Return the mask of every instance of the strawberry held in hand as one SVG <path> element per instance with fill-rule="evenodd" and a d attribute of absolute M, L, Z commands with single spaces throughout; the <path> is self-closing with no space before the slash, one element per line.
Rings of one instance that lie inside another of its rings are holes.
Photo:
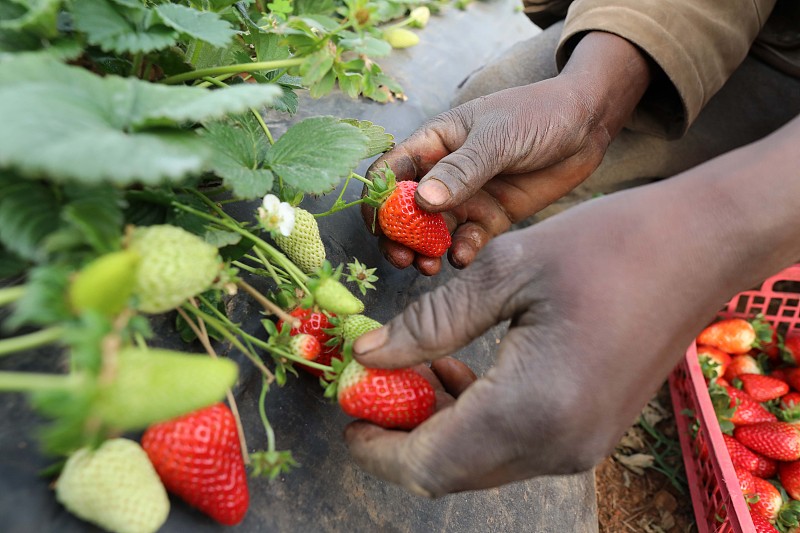
<path fill-rule="evenodd" d="M 441 213 L 432 213 L 422 210 L 417 204 L 414 196 L 418 183 L 413 181 L 401 181 L 396 184 L 396 188 L 378 209 L 378 221 L 381 229 L 387 238 L 404 245 L 418 253 L 430 257 L 439 257 L 445 254 L 452 241 L 445 220 Z"/>
<path fill-rule="evenodd" d="M 245 516 L 249 503 L 249 494 L 244 463 L 238 438 L 235 420 L 229 408 L 219 403 L 172 420 L 151 426 L 142 436 L 142 445 L 167 489 L 220 523 L 226 525 L 237 525 Z"/>
<path fill-rule="evenodd" d="M 368 368 L 355 361 L 351 361 L 341 374 L 338 386 L 338 401 L 343 411 L 353 417 L 365 419 L 385 428 L 393 428 L 411 430 L 426 420 L 435 412 L 435 393 L 431 384 L 413 369 L 388 369 Z"/>

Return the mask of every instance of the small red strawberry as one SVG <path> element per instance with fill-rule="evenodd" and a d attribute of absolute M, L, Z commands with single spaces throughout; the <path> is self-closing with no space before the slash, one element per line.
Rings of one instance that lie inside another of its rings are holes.
<path fill-rule="evenodd" d="M 353 417 L 365 419 L 385 428 L 393 428 L 410 430 L 422 423 L 433 414 L 435 407 L 435 392 L 430 383 L 412 368 L 390 369 L 367 368 L 352 360 L 342 372 L 339 380 L 337 393 L 338 401 L 343 411 Z"/>
<path fill-rule="evenodd" d="M 778 476 L 781 483 L 790 497 L 796 500 L 800 500 L 800 461 L 793 461 L 780 463 L 778 470 Z"/>
<path fill-rule="evenodd" d="M 760 455 L 750 450 L 733 437 L 723 433 L 723 438 L 730 455 L 734 467 L 747 471 L 760 478 L 766 479 L 774 476 L 777 470 L 777 462 L 773 460 Z"/>
<path fill-rule="evenodd" d="M 395 189 L 378 209 L 378 221 L 382 231 L 389 239 L 400 243 L 425 256 L 432 257 L 439 257 L 445 254 L 451 243 L 451 237 L 442 214 L 426 212 L 417 205 L 415 198 L 415 193 L 418 183 L 413 181 L 399 181 Z"/>
<path fill-rule="evenodd" d="M 763 374 L 763 371 L 757 361 L 752 356 L 746 355 L 737 355 L 732 358 L 726 370 L 724 376 L 727 381 L 732 381 L 742 374 Z"/>
<path fill-rule="evenodd" d="M 743 495 L 748 502 L 751 515 L 757 514 L 762 516 L 767 519 L 768 523 L 774 522 L 783 503 L 782 497 L 779 491 L 769 481 L 754 476 L 745 470 L 735 469 Z"/>
<path fill-rule="evenodd" d="M 770 458 L 781 461 L 794 461 L 800 459 L 800 427 L 786 422 L 774 421 L 776 422 L 765 422 L 737 427 L 734 432 L 734 436 L 737 440 L 748 448 Z"/>
<path fill-rule="evenodd" d="M 320 354 L 322 348 L 318 340 L 314 336 L 307 334 L 301 333 L 292 337 L 291 341 L 289 343 L 289 348 L 294 355 L 309 361 L 313 361 L 317 359 Z"/>
<path fill-rule="evenodd" d="M 244 463 L 237 433 L 235 420 L 229 408 L 221 403 L 211 406 L 163 423 L 156 424 L 147 429 L 142 438 L 142 445 L 167 489 L 220 523 L 226 525 L 237 525 L 245 516 L 249 503 L 249 494 Z"/>
<path fill-rule="evenodd" d="M 299 326 L 291 328 L 290 335 L 294 336 L 302 333 L 310 335 L 318 340 L 321 349 L 318 356 L 312 361 L 325 365 L 330 365 L 333 358 L 341 359 L 338 345 L 330 346 L 329 341 L 335 337 L 324 330 L 334 327 L 324 313 L 310 309 L 298 308 L 291 311 L 290 315 L 300 320 Z M 308 367 L 301 365 L 297 365 L 301 368 L 309 373 L 318 377 L 322 376 L 323 372 L 317 369 Z M 277 325 L 279 332 L 283 326 L 282 319 Z"/>
<path fill-rule="evenodd" d="M 800 392 L 791 391 L 787 393 L 781 397 L 780 407 L 783 409 L 790 409 L 800 407 Z"/>
<path fill-rule="evenodd" d="M 782 354 L 782 358 L 788 363 L 795 366 L 800 366 L 800 331 L 794 330 L 788 332 L 784 340 Z"/>
<path fill-rule="evenodd" d="M 716 348 L 710 346 L 700 345 L 697 349 L 698 358 L 705 377 L 709 379 L 717 378 L 724 375 L 731 361 L 730 355 Z"/>
<path fill-rule="evenodd" d="M 748 321 L 740 318 L 733 318 L 720 320 L 706 327 L 697 337 L 697 343 L 712 346 L 730 354 L 745 354 L 755 347 L 759 346 L 758 340 L 763 334 L 764 329 L 767 324 L 761 320 Z"/>
<path fill-rule="evenodd" d="M 729 385 L 724 387 L 730 398 L 730 407 L 735 407 L 735 411 L 733 415 L 730 419 L 735 426 L 739 426 L 765 422 L 771 422 L 777 420 L 776 416 L 770 412 L 763 406 L 752 398 L 747 393 Z"/>
<path fill-rule="evenodd" d="M 759 374 L 742 374 L 737 377 L 742 383 L 744 391 L 754 399 L 759 402 L 766 402 L 781 397 L 789 391 L 789 386 L 784 382 L 778 379 L 768 376 Z"/>

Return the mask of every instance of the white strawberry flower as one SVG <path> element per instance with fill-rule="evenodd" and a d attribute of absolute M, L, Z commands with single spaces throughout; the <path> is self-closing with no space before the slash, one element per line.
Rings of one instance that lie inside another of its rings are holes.
<path fill-rule="evenodd" d="M 289 236 L 294 228 L 295 220 L 295 210 L 289 203 L 280 201 L 274 194 L 267 194 L 263 199 L 262 206 L 258 208 L 258 217 L 263 227 L 269 231 L 277 231 L 284 236 Z"/>

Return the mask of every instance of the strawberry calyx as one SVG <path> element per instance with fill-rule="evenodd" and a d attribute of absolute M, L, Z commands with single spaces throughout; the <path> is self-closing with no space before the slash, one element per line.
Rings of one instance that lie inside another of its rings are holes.
<path fill-rule="evenodd" d="M 367 187 L 367 194 L 362 201 L 368 205 L 375 208 L 380 207 L 385 200 L 393 192 L 396 187 L 396 176 L 387 163 L 383 163 L 385 168 L 381 169 L 382 175 L 375 171 L 370 171 L 371 180 L 367 180 L 366 189 Z"/>
<path fill-rule="evenodd" d="M 770 345 L 773 341 L 774 330 L 772 326 L 765 318 L 763 314 L 757 314 L 750 322 L 756 335 L 756 339 L 753 343 L 753 349 L 760 349 Z"/>

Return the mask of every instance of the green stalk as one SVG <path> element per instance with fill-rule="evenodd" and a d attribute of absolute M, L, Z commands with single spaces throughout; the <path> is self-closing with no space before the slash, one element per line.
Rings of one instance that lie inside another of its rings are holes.
<path fill-rule="evenodd" d="M 32 333 L 0 340 L 0 356 L 3 356 L 51 344 L 64 336 L 65 328 L 61 326 L 55 326 Z"/>
<path fill-rule="evenodd" d="M 227 74 L 213 78 L 218 81 L 224 81 L 234 76 L 236 73 Z M 205 81 L 194 84 L 195 87 L 206 88 L 213 84 L 208 81 Z M 202 78 L 205 79 L 206 77 Z"/>
<path fill-rule="evenodd" d="M 165 84 L 175 84 L 196 79 L 201 79 L 208 76 L 215 77 L 225 74 L 236 74 L 240 72 L 250 72 L 264 70 L 273 70 L 279 68 L 298 66 L 308 59 L 305 58 L 292 58 L 288 59 L 260 62 L 255 62 L 213 67 L 201 69 L 168 77 L 160 81 Z"/>
<path fill-rule="evenodd" d="M 33 392 L 57 390 L 67 390 L 80 387 L 84 381 L 76 375 L 63 375 L 39 373 L 19 372 L 12 372 L 0 371 L 0 392 Z"/>
<path fill-rule="evenodd" d="M 268 443 L 268 452 L 275 452 L 275 436 L 274 431 L 270 424 L 266 415 L 265 407 L 266 395 L 269 389 L 269 384 L 264 378 L 262 381 L 262 388 L 259 400 L 259 412 L 261 420 L 267 435 Z"/>
<path fill-rule="evenodd" d="M 26 289 L 25 285 L 18 285 L 0 289 L 0 307 L 14 302 L 23 296 Z"/>
<path fill-rule="evenodd" d="M 274 144 L 274 140 L 268 127 L 261 116 L 261 114 L 255 108 L 251 107 L 249 108 L 251 113 L 257 121 L 264 132 L 270 144 Z M 211 84 L 222 88 L 226 88 L 229 86 L 218 79 L 208 76 L 201 78 Z"/>

